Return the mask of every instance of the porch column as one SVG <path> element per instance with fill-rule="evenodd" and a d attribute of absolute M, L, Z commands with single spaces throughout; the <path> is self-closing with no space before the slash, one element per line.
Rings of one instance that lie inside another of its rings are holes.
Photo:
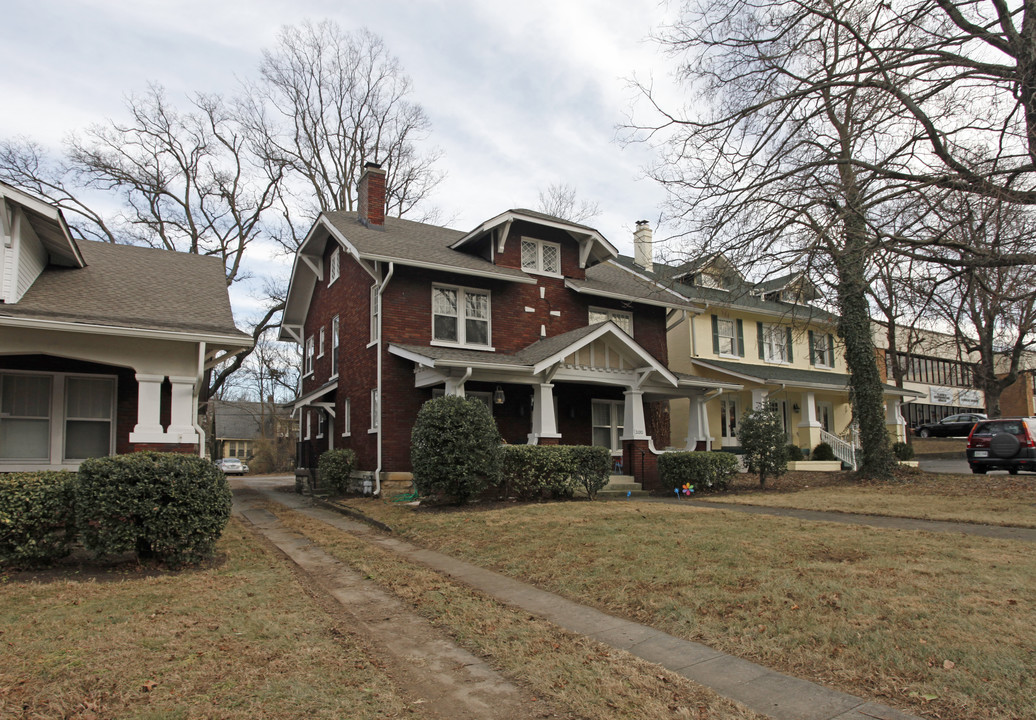
<path fill-rule="evenodd" d="M 815 393 L 811 391 L 802 391 L 801 396 L 801 420 L 797 427 L 799 428 L 799 444 L 806 447 L 811 451 L 820 443 L 822 426 L 816 415 Z"/>
<path fill-rule="evenodd" d="M 890 397 L 886 399 L 886 410 L 887 414 L 886 421 L 888 431 L 890 436 L 894 442 L 902 442 L 906 441 L 905 422 L 900 410 L 901 406 L 901 398 L 897 397 Z"/>
<path fill-rule="evenodd" d="M 549 383 L 543 383 L 532 386 L 534 391 L 532 421 L 532 432 L 529 437 L 530 444 L 535 444 L 541 438 L 558 438 L 562 437 L 557 431 L 554 407 L 553 384 Z"/>
<path fill-rule="evenodd" d="M 144 443 L 167 442 L 163 427 L 160 423 L 161 386 L 165 376 L 159 375 L 135 374 L 138 385 L 138 421 L 129 437 L 130 443 Z"/>
<path fill-rule="evenodd" d="M 766 398 L 767 392 L 765 388 L 761 389 L 751 389 L 752 403 L 751 410 L 758 410 L 765 409 L 766 405 Z"/>
<path fill-rule="evenodd" d="M 172 388 L 171 399 L 170 425 L 167 431 L 168 441 L 178 443 L 185 443 L 189 444 L 198 442 L 198 435 L 194 425 L 194 391 L 196 378 L 190 377 L 178 377 L 170 376 L 169 378 Z"/>
<path fill-rule="evenodd" d="M 643 391 L 631 389 L 624 392 L 624 420 L 622 440 L 647 439 L 646 423 L 643 402 Z"/>
<path fill-rule="evenodd" d="M 445 383 L 445 395 L 452 396 L 465 397 L 465 385 L 466 377 L 462 376 L 457 377 L 447 376 Z"/>
<path fill-rule="evenodd" d="M 686 450 L 696 450 L 699 442 L 705 441 L 705 450 L 711 450 L 711 438 L 709 430 L 707 407 L 702 393 L 698 392 L 689 399 L 689 413 L 688 432 L 685 442 Z"/>

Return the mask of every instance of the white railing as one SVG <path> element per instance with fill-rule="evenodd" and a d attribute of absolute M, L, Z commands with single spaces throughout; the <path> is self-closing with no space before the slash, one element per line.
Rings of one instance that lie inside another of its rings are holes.
<path fill-rule="evenodd" d="M 836 458 L 842 462 L 850 466 L 853 471 L 857 470 L 855 449 L 852 444 L 833 434 L 823 430 L 820 431 L 821 441 L 830 445 Z"/>

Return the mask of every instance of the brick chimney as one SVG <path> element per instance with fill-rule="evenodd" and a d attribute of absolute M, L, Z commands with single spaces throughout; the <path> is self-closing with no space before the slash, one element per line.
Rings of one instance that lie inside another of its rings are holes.
<path fill-rule="evenodd" d="M 634 234 L 634 263 L 648 271 L 653 271 L 653 233 L 648 220 L 641 220 L 636 222 L 636 228 Z"/>
<path fill-rule="evenodd" d="M 360 222 L 366 226 L 372 226 L 383 227 L 385 220 L 385 186 L 386 172 L 378 163 L 366 162 L 357 186 L 358 216 Z"/>

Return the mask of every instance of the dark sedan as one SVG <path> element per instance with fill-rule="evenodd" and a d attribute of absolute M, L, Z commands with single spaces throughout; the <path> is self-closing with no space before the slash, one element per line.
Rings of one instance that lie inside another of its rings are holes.
<path fill-rule="evenodd" d="M 987 419 L 985 414 L 977 413 L 967 413 L 947 416 L 937 423 L 928 423 L 918 426 L 915 431 L 916 435 L 923 438 L 932 437 L 968 437 L 976 422 Z"/>

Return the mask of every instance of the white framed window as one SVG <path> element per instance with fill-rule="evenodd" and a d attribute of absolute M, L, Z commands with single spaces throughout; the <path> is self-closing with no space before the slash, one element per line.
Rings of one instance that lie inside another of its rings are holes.
<path fill-rule="evenodd" d="M 370 392 L 370 427 L 368 432 L 377 432 L 379 428 L 380 418 L 380 401 L 378 389 L 372 389 Z"/>
<path fill-rule="evenodd" d="M 312 335 L 306 339 L 304 358 L 304 366 L 303 375 L 306 376 L 313 374 L 314 362 L 314 339 Z"/>
<path fill-rule="evenodd" d="M 378 285 L 376 284 L 371 287 L 370 292 L 370 345 L 379 341 L 379 335 L 380 299 L 380 295 L 378 291 Z"/>
<path fill-rule="evenodd" d="M 343 424 L 344 428 L 342 436 L 346 437 L 351 435 L 351 401 L 348 397 L 344 399 L 343 410 Z"/>
<path fill-rule="evenodd" d="M 115 386 L 114 378 L 69 376 L 65 382 L 65 407 L 64 460 L 82 460 L 87 458 L 108 456 L 112 451 Z"/>
<path fill-rule="evenodd" d="M 606 447 L 613 453 L 621 451 L 621 438 L 623 430 L 624 414 L 624 401 L 592 400 L 592 445 Z"/>
<path fill-rule="evenodd" d="M 561 276 L 561 247 L 558 243 L 535 239 L 521 238 L 521 265 L 523 270 L 534 273 L 557 276 Z"/>
<path fill-rule="evenodd" d="M 0 374 L 0 460 L 49 461 L 51 453 L 51 414 L 52 376 L 46 375 L 12 374 Z"/>
<path fill-rule="evenodd" d="M 318 348 L 317 357 L 323 357 L 325 353 L 325 328 L 321 327 L 318 334 Z"/>
<path fill-rule="evenodd" d="M 721 318 L 715 315 L 711 316 L 713 339 L 713 350 L 718 356 L 737 358 L 744 356 L 743 324 L 741 320 Z"/>
<path fill-rule="evenodd" d="M 590 307 L 588 311 L 588 324 L 594 324 L 610 320 L 626 333 L 632 337 L 633 335 L 633 316 L 631 312 L 597 307 Z"/>
<path fill-rule="evenodd" d="M 321 409 L 316 410 L 317 418 L 317 431 L 316 438 L 319 439 L 324 437 L 325 433 L 327 416 L 325 411 Z"/>
<path fill-rule="evenodd" d="M 441 344 L 471 346 L 489 349 L 491 343 L 490 291 L 461 287 L 432 285 L 432 344 Z"/>
<path fill-rule="evenodd" d="M 809 336 L 811 364 L 823 368 L 834 368 L 834 356 L 833 337 L 831 334 L 819 333 L 814 333 L 814 331 L 809 331 Z"/>
<path fill-rule="evenodd" d="M 780 363 L 792 363 L 792 345 L 791 328 L 774 324 L 764 323 L 759 323 L 760 358 L 769 362 Z"/>
<path fill-rule="evenodd" d="M 721 446 L 735 446 L 738 444 L 737 435 L 737 424 L 740 417 L 740 402 L 736 397 L 724 395 L 720 399 Z"/>
<path fill-rule="evenodd" d="M 332 252 L 330 258 L 329 265 L 328 286 L 334 283 L 340 276 L 340 250 L 336 247 Z"/>
<path fill-rule="evenodd" d="M 308 408 L 305 413 L 305 433 L 304 437 L 307 441 L 312 437 L 311 430 L 311 412 Z"/>
<path fill-rule="evenodd" d="M 339 316 L 335 316 L 332 320 L 331 327 L 331 378 L 337 377 L 339 373 L 340 326 L 340 321 Z"/>

